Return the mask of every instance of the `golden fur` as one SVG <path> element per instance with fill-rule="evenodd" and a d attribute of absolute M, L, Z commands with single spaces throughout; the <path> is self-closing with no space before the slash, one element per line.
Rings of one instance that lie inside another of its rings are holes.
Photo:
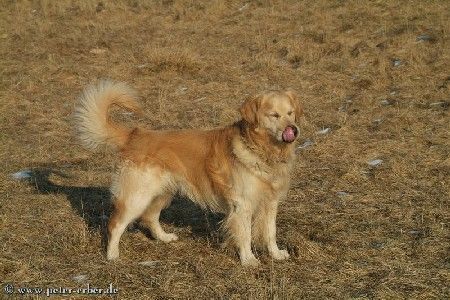
<path fill-rule="evenodd" d="M 303 112 L 293 91 L 274 91 L 259 95 L 246 101 L 240 109 L 242 120 L 223 128 L 208 130 L 157 131 L 140 128 L 127 128 L 111 122 L 108 109 L 114 104 L 136 113 L 140 112 L 134 91 L 123 83 L 103 81 L 98 85 L 87 88 L 81 97 L 76 113 L 77 127 L 81 141 L 89 148 L 94 149 L 103 144 L 115 147 L 120 154 L 121 162 L 111 188 L 114 198 L 114 210 L 108 225 L 109 238 L 107 252 L 107 259 L 116 259 L 119 255 L 119 240 L 128 224 L 139 218 L 147 225 L 155 238 L 167 242 L 178 240 L 175 234 L 165 232 L 159 222 L 160 211 L 169 205 L 173 195 L 178 192 L 205 208 L 226 213 L 227 217 L 224 223 L 227 232 L 237 248 L 243 265 L 256 265 L 260 263 L 251 251 L 252 240 L 265 246 L 274 259 L 289 259 L 288 251 L 277 248 L 275 221 L 279 201 L 286 196 L 289 185 L 289 175 L 294 159 L 294 142 L 298 131 L 295 123 Z M 289 132 L 292 136 L 288 143 L 284 141 Z"/>

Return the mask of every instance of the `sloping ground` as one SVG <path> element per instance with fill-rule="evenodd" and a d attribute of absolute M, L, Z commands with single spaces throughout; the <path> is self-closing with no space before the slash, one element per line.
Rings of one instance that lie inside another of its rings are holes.
<path fill-rule="evenodd" d="M 449 48 L 450 6 L 447 1 L 163 1 L 61 1 L 3 1 L 0 5 L 0 139 L 1 241 L 0 276 L 2 285 L 10 283 L 17 287 L 67 288 L 106 287 L 112 283 L 121 299 L 172 298 L 280 299 L 319 298 L 390 299 L 444 299 L 449 297 L 449 222 L 450 120 L 449 116 L 450 52 Z M 298 91 L 305 108 L 298 159 L 288 200 L 282 204 L 278 220 L 279 242 L 291 252 L 292 260 L 273 263 L 264 252 L 258 254 L 264 264 L 256 269 L 242 269 L 233 250 L 221 247 L 220 217 L 178 200 L 163 215 L 165 226 L 181 236 L 181 241 L 167 245 L 148 239 L 146 231 L 135 226 L 124 235 L 121 242 L 121 261 L 114 263 L 106 262 L 104 252 L 104 232 L 110 208 L 108 187 L 115 160 L 112 153 L 91 154 L 81 148 L 73 137 L 70 116 L 82 86 L 106 77 L 126 81 L 138 89 L 147 113 L 141 122 L 152 128 L 207 128 L 231 123 L 239 117 L 236 110 L 245 97 L 269 88 L 292 87 Z M 28 180 L 14 180 L 11 174 L 27 169 Z"/>

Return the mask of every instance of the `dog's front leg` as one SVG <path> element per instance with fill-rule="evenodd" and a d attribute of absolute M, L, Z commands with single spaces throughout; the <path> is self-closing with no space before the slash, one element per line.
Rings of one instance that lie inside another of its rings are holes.
<path fill-rule="evenodd" d="M 259 261 L 254 255 L 251 249 L 251 242 L 252 214 L 253 212 L 251 207 L 249 207 L 249 203 L 242 201 L 234 201 L 231 210 L 227 219 L 226 224 L 227 230 L 233 240 L 235 244 L 238 249 L 241 262 L 242 265 L 247 266 L 255 266 L 259 265 Z"/>
<path fill-rule="evenodd" d="M 278 199 L 274 200 L 265 202 L 259 211 L 259 214 L 256 219 L 257 221 L 262 223 L 257 224 L 263 228 L 260 229 L 265 244 L 266 244 L 269 254 L 276 260 L 284 260 L 289 258 L 290 256 L 286 250 L 279 250 L 276 240 L 276 217 L 278 208 L 278 204 L 279 200 Z"/>

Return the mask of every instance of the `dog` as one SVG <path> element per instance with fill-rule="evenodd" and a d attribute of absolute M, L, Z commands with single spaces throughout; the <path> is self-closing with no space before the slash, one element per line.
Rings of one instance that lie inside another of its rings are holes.
<path fill-rule="evenodd" d="M 114 105 L 137 114 L 142 114 L 136 92 L 124 83 L 103 80 L 97 85 L 88 86 L 82 94 L 75 112 L 75 118 L 78 136 L 87 148 L 94 150 L 104 145 L 111 146 L 120 154 L 120 162 L 111 187 L 114 208 L 108 224 L 107 260 L 113 260 L 119 258 L 119 241 L 127 226 L 139 218 L 150 230 L 153 237 L 166 243 L 178 240 L 177 234 L 165 232 L 159 221 L 161 210 L 168 207 L 174 194 L 179 193 L 204 208 L 227 214 L 222 224 L 228 237 L 237 248 L 242 265 L 255 266 L 260 263 L 252 251 L 252 242 L 266 248 L 273 259 L 284 260 L 289 258 L 288 251 L 279 249 L 276 240 L 276 216 L 279 202 L 287 196 L 290 182 L 290 172 L 295 160 L 295 142 L 299 136 L 298 121 L 304 111 L 295 92 L 291 90 L 266 92 L 247 99 L 240 108 L 241 119 L 233 124 L 226 127 L 208 130 L 177 130 L 157 131 L 139 127 L 129 128 L 112 121 L 108 110 Z"/>

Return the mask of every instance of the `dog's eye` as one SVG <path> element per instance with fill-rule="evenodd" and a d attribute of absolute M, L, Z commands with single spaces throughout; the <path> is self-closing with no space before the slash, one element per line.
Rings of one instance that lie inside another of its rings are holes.
<path fill-rule="evenodd" d="M 290 117 L 292 115 L 293 111 L 289 111 L 288 114 Z"/>
<path fill-rule="evenodd" d="M 271 113 L 270 116 L 278 119 L 280 116 L 278 113 Z"/>

